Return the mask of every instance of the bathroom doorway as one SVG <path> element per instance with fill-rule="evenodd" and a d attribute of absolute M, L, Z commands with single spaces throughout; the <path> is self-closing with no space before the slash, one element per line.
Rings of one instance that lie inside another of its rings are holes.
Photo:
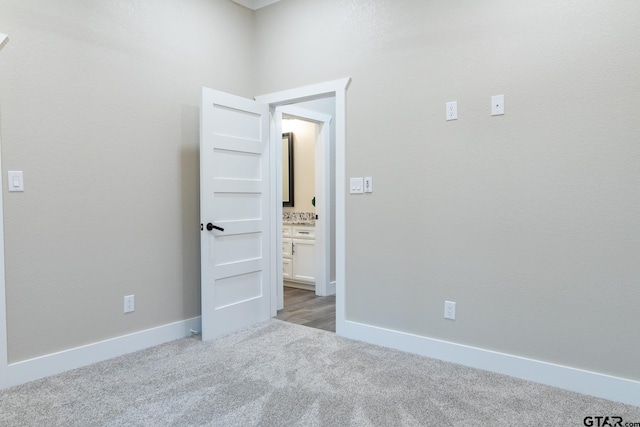
<path fill-rule="evenodd" d="M 335 332 L 335 266 L 335 251 L 334 226 L 331 234 L 331 224 L 335 221 L 334 190 L 335 180 L 330 179 L 334 174 L 335 161 L 332 157 L 331 121 L 333 114 L 334 98 L 329 98 L 320 102 L 299 104 L 279 108 L 283 146 L 282 169 L 283 218 L 282 249 L 283 260 L 282 283 L 279 287 L 279 298 L 282 294 L 282 304 L 275 318 Z M 323 110 L 321 114 L 313 110 Z"/>

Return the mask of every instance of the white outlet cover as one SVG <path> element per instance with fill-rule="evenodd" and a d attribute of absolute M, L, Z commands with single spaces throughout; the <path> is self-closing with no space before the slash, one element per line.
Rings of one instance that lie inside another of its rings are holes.
<path fill-rule="evenodd" d="M 492 116 L 499 115 L 504 115 L 505 108 L 504 107 L 504 95 L 496 95 L 491 97 L 491 114 Z"/>
<path fill-rule="evenodd" d="M 446 102 L 446 115 L 445 117 L 447 121 L 453 120 L 457 120 L 458 119 L 457 106 L 457 101 L 449 101 L 451 102 Z"/>
<path fill-rule="evenodd" d="M 444 306 L 444 318 L 447 319 L 451 320 L 455 320 L 456 314 L 456 303 L 451 301 L 445 301 Z"/>
<path fill-rule="evenodd" d="M 135 310 L 135 296 L 133 295 L 129 295 L 124 297 L 124 313 L 128 313 L 136 311 Z"/>
<path fill-rule="evenodd" d="M 367 193 L 372 193 L 373 191 L 373 186 L 372 177 L 364 177 L 364 192 Z"/>

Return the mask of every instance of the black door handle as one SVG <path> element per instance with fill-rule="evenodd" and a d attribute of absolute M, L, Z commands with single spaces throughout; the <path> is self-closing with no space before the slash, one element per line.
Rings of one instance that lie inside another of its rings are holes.
<path fill-rule="evenodd" d="M 217 226 L 216 226 L 211 223 L 207 223 L 206 227 L 208 231 L 210 231 L 214 229 L 221 231 L 224 231 L 224 228 Z"/>

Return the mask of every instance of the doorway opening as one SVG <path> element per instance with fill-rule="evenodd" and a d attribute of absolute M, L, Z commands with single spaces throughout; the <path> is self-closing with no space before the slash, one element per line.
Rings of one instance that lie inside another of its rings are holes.
<path fill-rule="evenodd" d="M 285 286 L 284 289 L 284 308 L 280 310 L 275 318 L 281 320 L 331 332 L 336 332 L 336 295 L 324 296 L 317 296 L 314 291 Z"/>
<path fill-rule="evenodd" d="M 282 293 L 283 306 L 278 309 L 277 319 L 329 331 L 335 333 L 335 267 L 335 251 L 331 251 L 331 242 L 335 241 L 335 228 L 331 229 L 331 217 L 335 218 L 331 194 L 335 193 L 331 181 L 324 178 L 335 175 L 334 168 L 335 163 L 331 157 L 334 140 L 331 136 L 331 121 L 335 108 L 333 98 L 327 98 L 321 102 L 310 103 L 309 107 L 329 114 L 319 115 L 311 111 L 300 108 L 282 107 L 277 110 L 283 112 L 281 124 L 283 139 L 282 149 L 283 219 L 282 249 L 283 259 L 283 284 L 278 283 L 278 293 Z M 285 111 L 294 113 L 298 115 L 285 114 Z"/>

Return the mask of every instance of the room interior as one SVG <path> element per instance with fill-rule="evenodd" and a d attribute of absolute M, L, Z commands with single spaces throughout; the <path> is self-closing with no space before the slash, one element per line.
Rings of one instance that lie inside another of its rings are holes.
<path fill-rule="evenodd" d="M 189 335 L 200 323 L 199 121 L 201 88 L 209 87 L 247 98 L 349 77 L 346 106 L 345 181 L 336 183 L 344 192 L 345 277 L 343 282 L 345 321 L 341 336 L 640 406 L 637 307 L 640 300 L 639 223 L 640 48 L 640 4 L 633 0 L 584 2 L 511 2 L 363 1 L 331 2 L 307 0 L 254 1 L 194 0 L 162 2 L 34 1 L 6 0 L 0 22 L 0 72 L 0 126 L 4 268 L 0 293 L 0 389 Z M 373 177 L 373 193 L 351 194 L 350 178 Z M 22 171 L 23 191 L 10 191 L 12 171 Z M 494 95 L 504 95 L 504 114 L 492 114 Z M 123 296 L 135 295 L 135 312 L 123 313 Z M 455 319 L 446 318 L 445 301 L 455 302 Z M 456 119 L 450 118 L 447 103 L 456 101 Z"/>

